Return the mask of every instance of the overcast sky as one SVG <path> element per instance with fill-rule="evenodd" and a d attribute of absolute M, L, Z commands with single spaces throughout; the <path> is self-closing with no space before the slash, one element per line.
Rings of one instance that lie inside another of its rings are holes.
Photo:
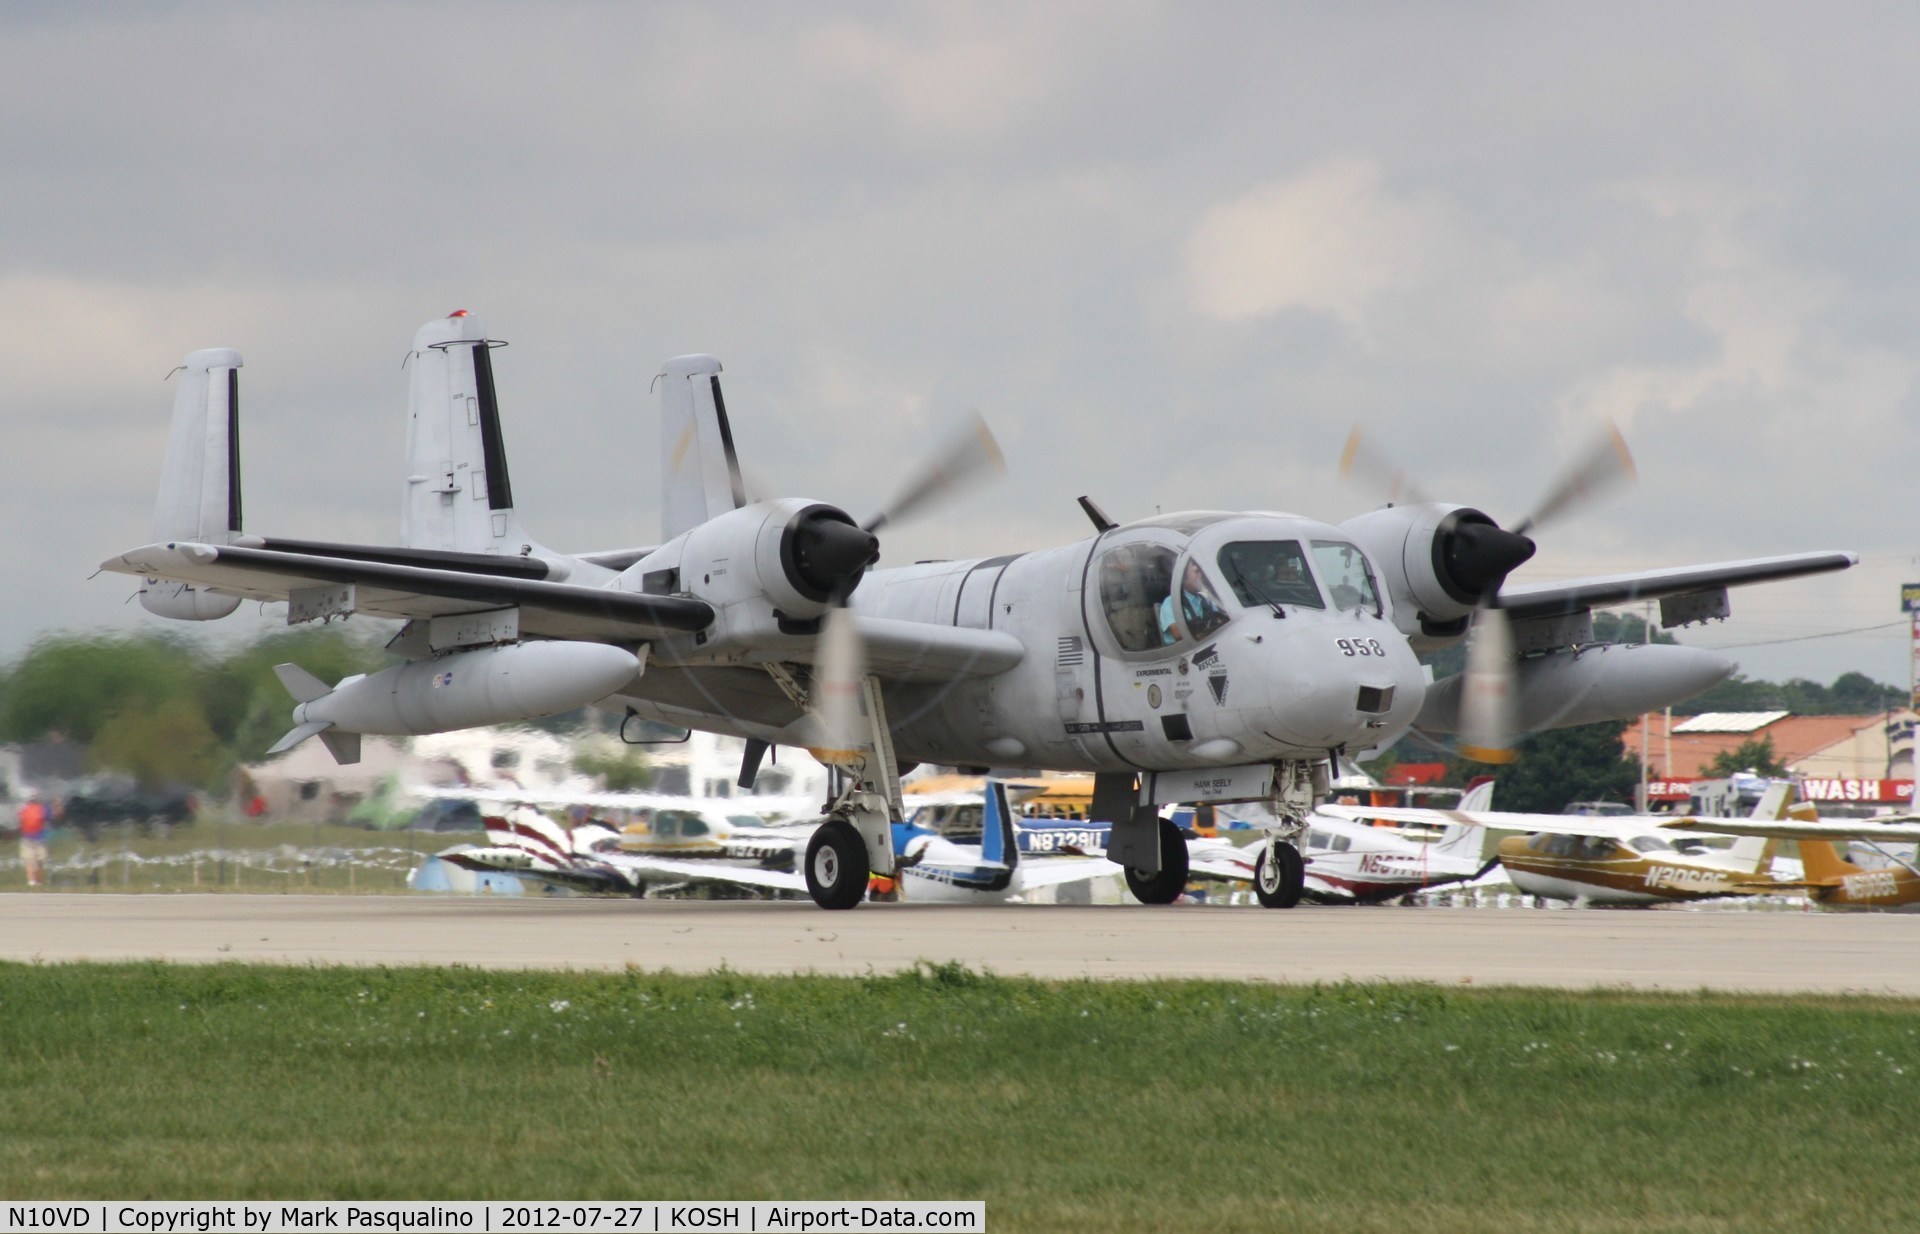
<path fill-rule="evenodd" d="M 1912 528 L 1920 340 L 1920 24 L 1913 5 L 1179 5 L 489 4 L 0 4 L 0 427 L 8 598 L 0 614 L 0 659 L 52 628 L 159 627 L 96 562 L 146 541 L 172 390 L 161 378 L 192 348 L 240 349 L 247 528 L 260 533 L 390 543 L 398 533 L 405 350 L 421 322 L 467 307 L 511 347 L 494 357 L 522 519 L 550 547 L 580 550 L 655 542 L 660 444 L 648 381 L 666 357 L 698 350 L 721 356 L 738 447 L 757 487 L 870 510 L 958 411 L 978 406 L 1010 452 L 1007 480 L 885 540 L 888 562 L 1033 549 L 1087 533 L 1073 498 L 1087 492 L 1121 520 L 1183 508 L 1268 508 L 1345 519 L 1380 499 L 1335 477 L 1342 441 L 1357 422 L 1418 472 L 1427 491 L 1515 520 L 1604 416 L 1618 421 L 1639 460 L 1641 484 L 1546 530 L 1528 580 L 1825 548 L 1863 554 L 1848 575 L 1734 592 L 1734 621 L 1683 639 L 1729 648 L 1752 677 L 1908 676 L 1897 586 L 1920 577 Z M 277 624 L 249 606 L 219 625 L 230 638 Z"/>

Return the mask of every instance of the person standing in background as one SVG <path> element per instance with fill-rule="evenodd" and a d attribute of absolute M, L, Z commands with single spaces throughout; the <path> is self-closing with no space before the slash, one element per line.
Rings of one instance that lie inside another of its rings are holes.
<path fill-rule="evenodd" d="M 36 794 L 20 807 L 18 818 L 20 837 L 20 853 L 29 887 L 44 886 L 47 857 L 46 839 L 49 811 L 44 802 Z"/>

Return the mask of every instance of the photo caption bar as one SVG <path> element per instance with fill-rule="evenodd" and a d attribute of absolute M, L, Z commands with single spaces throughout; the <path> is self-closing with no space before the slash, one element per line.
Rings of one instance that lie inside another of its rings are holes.
<path fill-rule="evenodd" d="M 744 1202 L 466 1201 L 432 1202 L 91 1201 L 7 1203 L 1 1213 L 0 1234 L 46 1234 L 51 1231 L 102 1234 L 273 1234 L 298 1231 L 358 1234 L 387 1231 L 414 1234 L 652 1234 L 659 1231 L 738 1231 L 773 1234 L 822 1231 L 916 1230 L 984 1231 L 985 1201 L 766 1201 Z"/>

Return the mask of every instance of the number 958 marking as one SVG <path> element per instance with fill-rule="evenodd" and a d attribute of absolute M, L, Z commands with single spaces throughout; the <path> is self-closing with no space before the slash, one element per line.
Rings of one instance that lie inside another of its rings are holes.
<path fill-rule="evenodd" d="M 1337 639 L 1336 646 L 1348 657 L 1361 657 L 1378 656 L 1382 657 L 1386 654 L 1380 642 L 1375 639 Z"/>

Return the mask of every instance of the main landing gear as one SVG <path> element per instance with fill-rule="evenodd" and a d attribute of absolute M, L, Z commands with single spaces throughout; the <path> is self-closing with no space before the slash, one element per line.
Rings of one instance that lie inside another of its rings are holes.
<path fill-rule="evenodd" d="M 1124 877 L 1130 891 L 1142 904 L 1157 905 L 1171 904 L 1184 890 L 1189 875 L 1189 856 L 1185 838 L 1169 819 L 1157 819 L 1160 863 L 1158 871 L 1144 871 L 1131 866 L 1124 867 Z"/>
<path fill-rule="evenodd" d="M 804 876 L 809 894 L 819 907 L 827 909 L 850 909 L 857 906 L 865 896 L 869 881 L 869 858 L 866 840 L 852 824 L 844 819 L 834 818 L 818 826 L 807 847 L 804 863 Z"/>
<path fill-rule="evenodd" d="M 809 895 L 821 909 L 850 910 L 867 898 L 872 875 L 895 876 L 898 868 L 893 849 L 891 822 L 904 817 L 898 769 L 878 679 L 870 675 L 860 680 L 861 712 L 866 732 L 855 751 L 834 751 L 833 763 L 841 788 L 829 806 L 827 819 L 815 831 L 804 852 L 803 875 Z M 905 898 L 897 882 L 893 899 Z"/>
<path fill-rule="evenodd" d="M 1301 900 L 1304 883 L 1304 861 L 1298 849 L 1288 842 L 1275 837 L 1266 841 L 1256 863 L 1254 884 L 1256 897 L 1261 906 L 1267 908 L 1292 908 Z"/>

